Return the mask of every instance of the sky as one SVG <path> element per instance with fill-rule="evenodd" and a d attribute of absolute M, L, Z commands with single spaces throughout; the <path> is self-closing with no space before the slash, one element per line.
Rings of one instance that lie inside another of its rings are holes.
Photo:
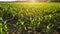
<path fill-rule="evenodd" d="M 1 1 L 51 1 L 49 0 L 0 0 Z"/>
<path fill-rule="evenodd" d="M 15 0 L 0 0 L 1 1 L 17 1 Z"/>
<path fill-rule="evenodd" d="M 1 1 L 36 1 L 34 0 L 0 0 Z"/>

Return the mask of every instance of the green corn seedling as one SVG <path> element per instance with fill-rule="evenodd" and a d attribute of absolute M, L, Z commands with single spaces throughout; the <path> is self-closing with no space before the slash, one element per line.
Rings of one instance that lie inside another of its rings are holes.
<path fill-rule="evenodd" d="M 0 18 L 0 34 L 2 34 L 2 20 L 3 20 L 1 16 Z"/>
<path fill-rule="evenodd" d="M 49 25 L 48 24 L 46 29 L 47 34 L 48 34 L 51 29 L 54 25 L 49 24 Z M 51 25 L 51 26 L 50 25 Z"/>

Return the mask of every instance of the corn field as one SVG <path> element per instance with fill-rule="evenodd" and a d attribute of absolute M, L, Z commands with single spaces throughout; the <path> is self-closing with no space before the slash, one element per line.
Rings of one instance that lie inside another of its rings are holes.
<path fill-rule="evenodd" d="M 0 2 L 0 34 L 60 34 L 60 2 L 37 2 L 33 3 L 29 2 Z"/>

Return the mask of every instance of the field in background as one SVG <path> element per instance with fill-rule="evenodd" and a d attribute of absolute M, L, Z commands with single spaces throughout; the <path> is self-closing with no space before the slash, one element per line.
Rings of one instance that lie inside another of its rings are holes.
<path fill-rule="evenodd" d="M 0 2 L 0 28 L 1 28 L 0 33 L 3 34 L 16 34 L 14 33 L 19 34 L 55 34 L 53 33 L 57 34 L 60 34 L 60 2 L 9 2 L 11 3 L 7 2 Z M 1 26 L 2 26 L 3 27 L 1 27 Z"/>

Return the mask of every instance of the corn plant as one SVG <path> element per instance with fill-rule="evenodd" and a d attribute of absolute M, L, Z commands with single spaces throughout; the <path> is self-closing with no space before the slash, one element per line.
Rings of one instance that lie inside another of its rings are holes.
<path fill-rule="evenodd" d="M 2 22 L 3 20 L 1 16 L 0 18 L 0 34 L 2 34 L 2 28 L 3 30 L 2 25 L 3 27 Z"/>

